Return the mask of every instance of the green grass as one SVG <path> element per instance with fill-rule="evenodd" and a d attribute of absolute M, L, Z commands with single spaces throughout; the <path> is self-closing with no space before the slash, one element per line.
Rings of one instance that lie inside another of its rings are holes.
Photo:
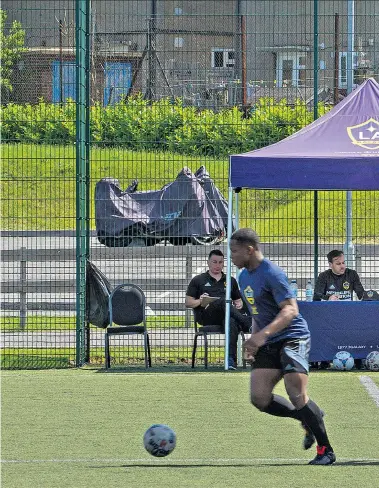
<path fill-rule="evenodd" d="M 76 352 L 74 347 L 70 348 L 45 348 L 41 349 L 33 348 L 7 348 L 1 349 L 0 364 L 2 369 L 35 369 L 66 368 L 75 366 L 76 362 Z M 192 344 L 190 348 L 185 346 L 164 348 L 160 347 L 151 347 L 151 351 L 152 363 L 154 367 L 161 367 L 175 365 L 181 365 L 185 366 L 191 364 Z M 144 366 L 144 353 L 141 338 L 141 347 L 112 345 L 110 350 L 112 367 L 127 368 L 137 369 Z M 224 347 L 212 345 L 208 353 L 208 358 L 210 366 L 219 366 L 223 364 Z M 96 366 L 104 366 L 104 347 L 91 347 L 89 367 Z M 196 364 L 202 367 L 203 363 L 204 350 L 203 346 L 199 346 L 197 350 L 196 358 Z"/>
<path fill-rule="evenodd" d="M 58 230 L 75 228 L 75 174 L 75 147 L 25 144 L 6 144 L 2 146 L 3 179 L 0 190 L 3 196 L 2 209 L 2 228 L 13 230 Z M 221 191 L 227 197 L 228 158 L 216 159 L 209 157 L 189 156 L 166 152 L 129 151 L 121 148 L 93 148 L 91 150 L 90 214 L 91 218 L 90 227 L 95 230 L 94 209 L 94 187 L 101 178 L 110 177 L 118 179 L 122 188 L 126 188 L 135 177 L 139 179 L 139 190 L 156 189 L 173 180 L 184 166 L 188 166 L 194 173 L 201 165 L 205 166 Z M 265 190 L 251 190 L 240 193 L 240 226 L 254 227 L 264 240 L 313 242 L 313 192 Z M 345 192 L 320 192 L 318 193 L 319 203 L 319 234 L 322 241 L 344 241 L 346 235 L 345 224 Z M 356 241 L 374 242 L 379 234 L 379 191 L 363 192 L 355 191 L 353 195 L 353 234 Z"/>
<path fill-rule="evenodd" d="M 258 219 L 256 223 L 256 228 L 262 240 L 270 239 L 276 240 L 280 238 L 286 242 L 297 241 L 312 241 L 314 233 L 314 209 L 313 192 L 303 192 L 300 198 L 285 205 L 276 208 L 273 212 Z M 319 222 L 319 233 L 324 241 L 344 242 L 346 238 L 346 192 L 336 191 L 319 191 L 318 198 L 320 203 L 318 212 Z M 353 220 L 353 235 L 358 242 L 377 242 L 379 234 L 379 191 L 354 191 L 353 196 L 352 208 Z M 242 221 L 241 226 L 245 225 Z"/>
<path fill-rule="evenodd" d="M 2 145 L 3 179 L 1 194 L 6 196 L 2 210 L 2 228 L 22 230 L 27 229 L 46 230 L 75 229 L 75 177 L 76 173 L 75 162 L 75 146 L 28 145 L 24 144 L 12 145 Z M 129 151 L 118 148 L 107 149 L 93 148 L 91 152 L 91 181 L 89 194 L 91 199 L 91 227 L 95 229 L 94 214 L 94 191 L 97 181 L 105 177 L 111 177 L 119 180 L 122 188 L 126 188 L 134 178 L 138 178 L 139 182 L 138 190 L 143 190 L 160 188 L 165 184 L 174 179 L 183 167 L 188 166 L 194 173 L 201 165 L 205 164 L 212 177 L 222 183 L 225 190 L 227 186 L 227 159 L 222 161 L 204 157 L 188 156 L 165 152 L 141 152 Z"/>
<path fill-rule="evenodd" d="M 38 316 L 31 316 L 27 318 L 27 324 L 24 331 L 49 331 L 72 330 L 76 329 L 76 317 L 60 317 Z M 146 320 L 148 329 L 167 328 L 182 328 L 186 326 L 185 317 L 183 316 L 168 315 L 166 316 L 148 316 Z M 21 331 L 20 324 L 20 319 L 16 317 L 5 316 L 0 318 L 0 329 L 4 332 Z M 91 327 L 91 329 L 96 330 L 96 327 Z"/>
<path fill-rule="evenodd" d="M 306 462 L 314 456 L 314 452 L 304 452 L 301 447 L 302 431 L 296 421 L 263 415 L 248 404 L 248 372 L 227 373 L 221 372 L 156 373 L 105 372 L 101 370 L 34 371 L 2 372 L 2 458 L 15 463 L 3 463 L 2 482 L 6 488 L 116 487 L 217 488 L 233 487 L 246 488 L 304 488 L 377 487 L 379 458 L 378 408 L 359 381 L 360 373 L 318 372 L 311 375 L 310 394 L 327 413 L 326 422 L 329 435 L 337 455 L 337 463 L 331 467 L 309 467 Z M 177 432 L 177 447 L 171 455 L 164 459 L 153 458 L 143 449 L 142 436 L 147 427 L 155 422 L 168 423 Z M 284 394 L 282 383 L 276 392 Z M 374 373 L 364 374 L 375 378 Z"/>

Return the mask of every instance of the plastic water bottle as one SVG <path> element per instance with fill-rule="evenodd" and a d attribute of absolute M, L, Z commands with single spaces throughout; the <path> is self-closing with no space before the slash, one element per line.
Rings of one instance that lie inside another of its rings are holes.
<path fill-rule="evenodd" d="M 293 292 L 294 298 L 297 298 L 298 294 L 298 287 L 296 279 L 292 279 L 290 283 L 290 288 L 291 288 Z"/>
<path fill-rule="evenodd" d="M 313 301 L 313 289 L 311 280 L 308 280 L 306 287 L 306 301 L 309 302 Z"/>

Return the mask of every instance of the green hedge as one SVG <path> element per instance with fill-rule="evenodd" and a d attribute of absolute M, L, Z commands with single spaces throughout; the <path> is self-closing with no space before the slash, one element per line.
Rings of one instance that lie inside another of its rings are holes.
<path fill-rule="evenodd" d="M 174 103 L 167 99 L 163 99 L 151 104 L 138 95 L 112 106 L 103 107 L 99 104 L 92 105 L 90 122 L 92 142 L 100 147 L 113 146 L 121 146 L 126 149 L 139 150 L 169 150 L 177 153 L 213 156 L 217 157 L 252 150 L 279 141 L 313 121 L 313 112 L 308 109 L 304 103 L 299 101 L 293 106 L 288 106 L 285 100 L 275 103 L 273 99 L 261 99 L 249 112 L 246 117 L 237 107 L 228 108 L 218 112 L 211 110 L 200 110 L 194 107 L 185 107 L 179 98 Z M 19 105 L 11 103 L 3 108 L 2 125 L 2 142 L 15 143 L 60 144 L 71 144 L 75 142 L 75 125 L 76 107 L 73 101 L 69 100 L 63 105 L 46 103 L 42 100 L 36 105 Z M 320 104 L 319 110 L 320 116 L 326 112 L 326 107 Z"/>

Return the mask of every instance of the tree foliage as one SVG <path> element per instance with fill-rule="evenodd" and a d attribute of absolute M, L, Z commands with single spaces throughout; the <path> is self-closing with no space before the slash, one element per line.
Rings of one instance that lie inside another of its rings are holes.
<path fill-rule="evenodd" d="M 24 46 L 25 36 L 25 32 L 22 28 L 21 23 L 15 20 L 13 22 L 9 29 L 5 29 L 7 14 L 5 10 L 0 9 L 0 75 L 1 90 L 5 90 L 12 91 L 11 76 L 14 65 L 20 58 L 22 54 L 26 49 Z"/>

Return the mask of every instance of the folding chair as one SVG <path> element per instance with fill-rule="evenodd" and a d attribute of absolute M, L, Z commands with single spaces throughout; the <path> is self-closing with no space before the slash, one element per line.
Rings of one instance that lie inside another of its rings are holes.
<path fill-rule="evenodd" d="M 204 364 L 206 370 L 208 367 L 208 349 L 209 351 L 208 342 L 208 337 L 214 335 L 225 335 L 222 325 L 211 325 L 201 326 L 196 322 L 195 314 L 194 317 L 194 324 L 195 332 L 193 348 L 192 353 L 192 368 L 196 367 L 195 366 L 197 343 L 199 337 L 202 337 L 204 341 Z M 245 340 L 245 336 L 242 330 L 239 334 L 242 340 L 242 344 Z M 246 369 L 246 361 L 243 356 L 243 369 Z"/>
<path fill-rule="evenodd" d="M 151 358 L 149 338 L 146 326 L 146 317 L 145 313 L 146 305 L 146 300 L 144 292 L 139 286 L 129 283 L 125 283 L 119 285 L 114 288 L 109 297 L 109 315 L 110 323 L 106 330 L 105 337 L 105 367 L 110 369 L 110 359 L 109 342 L 110 336 L 131 335 L 138 334 L 143 335 L 144 346 L 145 368 L 151 367 Z M 113 327 L 113 323 L 118 325 Z"/>

